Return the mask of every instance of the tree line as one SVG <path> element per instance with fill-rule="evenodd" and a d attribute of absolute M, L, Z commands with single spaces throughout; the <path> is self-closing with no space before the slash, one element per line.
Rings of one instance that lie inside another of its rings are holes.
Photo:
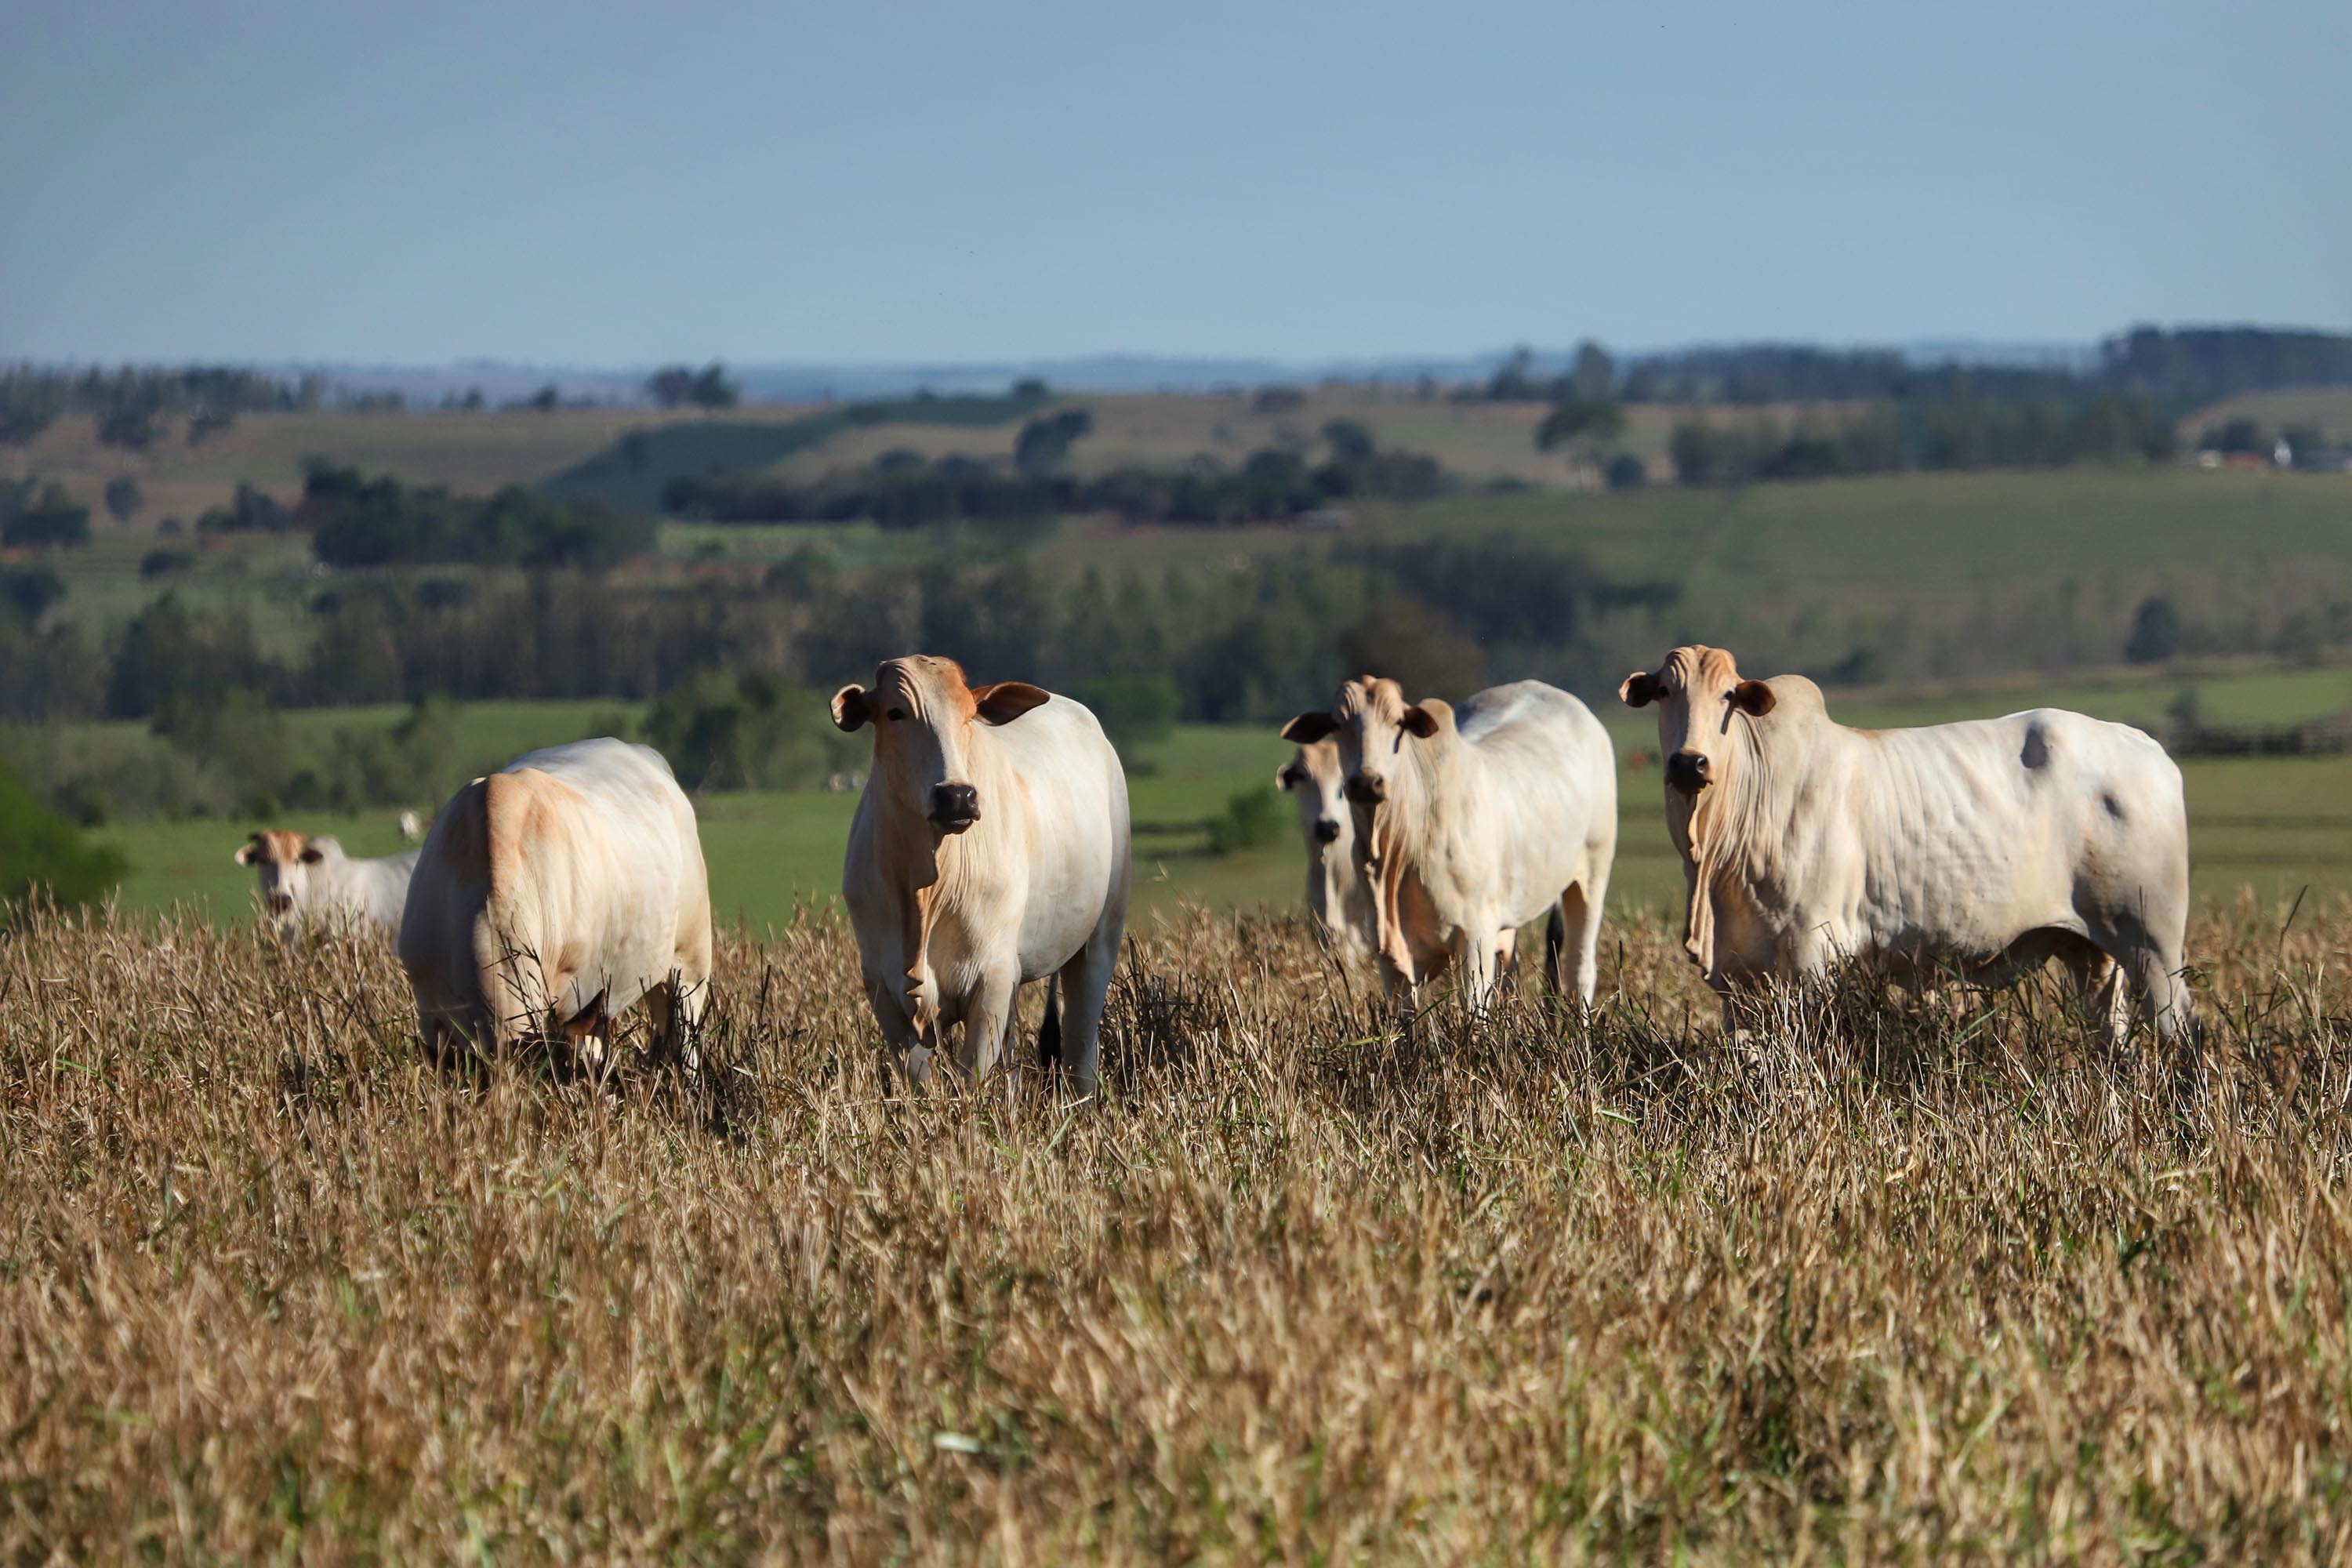
<path fill-rule="evenodd" d="M 820 522 L 871 519 L 885 528 L 910 528 L 948 521 L 1013 522 L 1066 513 L 1110 512 L 1128 521 L 1208 525 L 1253 523 L 1298 518 L 1351 500 L 1423 500 L 1447 492 L 1456 483 L 1433 457 L 1380 447 L 1371 430 L 1356 420 L 1332 420 L 1322 427 L 1320 444 L 1265 447 L 1234 466 L 1205 456 L 1165 469 L 1133 463 L 1086 479 L 1063 471 L 1073 444 L 1092 427 L 1083 409 L 1066 409 L 1029 422 L 1017 437 L 1011 465 L 959 455 L 932 458 L 905 448 L 887 452 L 862 468 L 808 481 L 741 471 L 681 477 L 666 487 L 663 502 L 671 513 L 698 520 L 734 522 Z"/>
<path fill-rule="evenodd" d="M 2145 398 L 2104 396 L 2079 403 L 2034 402 L 2009 404 L 1969 398 L 1879 405 L 1854 416 L 1801 414 L 1787 423 L 1761 414 L 1736 424 L 1691 417 L 1676 423 L 1669 447 L 1679 477 L 1685 484 L 1715 485 L 1904 471 L 2052 467 L 2084 462 L 2165 461 L 2175 454 L 2179 441 L 2172 419 Z"/>
<path fill-rule="evenodd" d="M 229 427 L 240 413 L 314 408 L 324 403 L 328 390 L 324 377 L 307 375 L 290 380 L 240 367 L 222 365 L 98 368 L 74 372 L 22 364 L 0 370 L 0 445 L 24 445 L 37 437 L 61 416 L 71 413 L 93 416 L 101 444 L 142 451 L 163 437 L 165 419 L 186 418 L 185 442 L 194 446 Z"/>
<path fill-rule="evenodd" d="M 2116 396 L 2150 398 L 2180 407 L 2271 387 L 2352 384 L 2352 335 L 2294 329 L 2138 326 L 2103 339 L 2094 354 L 2080 365 L 1916 361 L 1895 350 L 1771 342 L 1704 346 L 1615 359 L 1597 342 L 1580 342 L 1566 363 L 1546 371 L 1528 347 L 1517 350 L 1482 384 L 1461 389 L 1459 395 L 1501 401 L 1559 404 L 1599 401 L 1751 405 L 1774 403 L 1914 402 L 2071 403 Z"/>

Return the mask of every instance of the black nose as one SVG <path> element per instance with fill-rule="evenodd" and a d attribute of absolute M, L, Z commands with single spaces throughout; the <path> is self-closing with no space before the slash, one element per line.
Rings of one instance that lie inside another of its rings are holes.
<path fill-rule="evenodd" d="M 1667 758 L 1664 766 L 1665 780 L 1671 786 L 1686 794 L 1695 794 L 1706 786 L 1710 779 L 1710 766 L 1708 759 L 1704 754 L 1685 751 L 1676 752 Z"/>
<path fill-rule="evenodd" d="M 950 784 L 935 785 L 931 791 L 929 818 L 934 825 L 954 828 L 967 826 L 978 819 L 981 814 L 976 787 L 970 784 Z"/>
<path fill-rule="evenodd" d="M 1336 841 L 1340 833 L 1340 826 L 1337 820 L 1324 816 L 1317 821 L 1314 827 L 1314 836 L 1318 842 L 1328 844 Z"/>
<path fill-rule="evenodd" d="M 280 914 L 289 912 L 293 907 L 294 900 L 290 894 L 279 892 L 273 892 L 267 897 L 267 904 L 271 912 Z"/>
<path fill-rule="evenodd" d="M 1371 805 L 1384 801 L 1387 791 L 1384 778 L 1376 774 L 1367 774 L 1360 772 L 1350 775 L 1346 783 L 1344 793 L 1350 801 L 1358 804 Z"/>

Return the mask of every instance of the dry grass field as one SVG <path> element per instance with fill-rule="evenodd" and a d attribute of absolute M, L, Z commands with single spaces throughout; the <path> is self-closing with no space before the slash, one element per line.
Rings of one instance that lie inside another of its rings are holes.
<path fill-rule="evenodd" d="M 291 958 L 247 931 L 32 920 L 0 947 L 0 1559 L 40 1561 L 823 1562 L 1763 1560 L 2328 1561 L 2352 1550 L 2352 1213 L 2345 1195 L 2352 904 L 2292 921 L 2209 912 L 2191 935 L 2207 1040 L 2188 1061 L 2106 1056 L 2046 996 L 1891 998 L 1859 988 L 1769 1017 L 1728 1046 L 1661 927 L 1611 931 L 1599 1018 L 1588 1030 L 1526 994 L 1481 1025 L 1436 1005 L 1410 1039 L 1391 1038 L 1290 923 L 1201 916 L 1132 942 L 1107 1028 L 1105 1101 L 1072 1110 L 1041 1088 L 900 1097 L 878 1076 L 846 932 L 824 922 L 726 948 L 703 1079 L 630 1066 L 608 1095 L 525 1061 L 449 1080 L 419 1064 L 396 965 L 376 946 L 330 942 Z"/>

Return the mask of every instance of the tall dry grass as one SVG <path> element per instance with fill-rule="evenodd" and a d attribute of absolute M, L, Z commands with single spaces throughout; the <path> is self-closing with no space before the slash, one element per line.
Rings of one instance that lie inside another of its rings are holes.
<path fill-rule="evenodd" d="M 0 1543 L 7 1560 L 1168 1560 L 1881 1559 L 1937 1554 L 2101 1561 L 2343 1558 L 2352 1548 L 2352 1218 L 2347 1212 L 2349 907 L 2281 931 L 2242 911 L 2205 919 L 2193 935 L 2210 1029 L 2193 1061 L 2106 1060 L 2088 1027 L 2042 995 L 1929 1001 L 1850 992 L 1727 1046 L 1660 928 L 1611 931 L 1601 1016 L 1588 1032 L 1526 997 L 1484 1026 L 1433 1012 L 1412 1043 L 1378 1039 L 1372 1010 L 1336 989 L 1294 924 L 1203 918 L 1135 940 L 1106 1032 L 1107 1103 L 1073 1115 L 1039 1092 L 894 1100 L 877 1072 L 846 931 L 825 922 L 728 947 L 703 1083 L 631 1071 L 613 1097 L 523 1068 L 449 1081 L 419 1063 L 397 966 L 376 947 L 330 943 L 291 958 L 257 934 L 41 920 L 0 943 Z"/>

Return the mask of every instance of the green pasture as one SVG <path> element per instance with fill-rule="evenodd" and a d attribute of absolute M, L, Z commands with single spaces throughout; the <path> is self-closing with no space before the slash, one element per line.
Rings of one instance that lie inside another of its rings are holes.
<path fill-rule="evenodd" d="M 1136 903 L 1139 912 L 1168 913 L 1185 899 L 1215 908 L 1288 907 L 1301 898 L 1303 860 L 1286 800 L 1278 836 L 1257 847 L 1221 857 L 1207 853 L 1207 826 L 1236 795 L 1273 790 L 1272 774 L 1291 749 L 1269 730 L 1189 727 L 1129 759 L 1130 800 L 1136 828 Z M 2352 893 L 2352 758 L 2190 759 L 2183 766 L 2190 813 L 2194 889 L 2201 899 L 2233 900 L 2248 888 L 2263 907 L 2281 910 L 2305 887 L 2319 897 Z M 1883 726 L 1994 715 L 2049 704 L 2153 726 L 2183 685 L 2194 685 L 2209 722 L 2285 723 L 2352 707 L 2352 667 L 2313 669 L 2241 669 L 2192 677 L 2114 678 L 1935 693 L 1831 693 L 1832 713 L 1849 723 Z M 854 795 L 809 791 L 709 795 L 698 802 L 715 903 L 723 920 L 758 928 L 788 921 L 796 906 L 835 898 Z M 121 824 L 104 832 L 131 860 L 121 901 L 136 910 L 191 901 L 220 919 L 243 918 L 252 878 L 229 860 L 246 833 L 263 823 L 217 820 Z M 1620 908 L 1676 908 L 1682 881 L 1664 829 L 1659 773 L 1628 761 L 1656 743 L 1651 720 L 1593 696 L 1620 756 L 1621 839 L 1612 899 Z M 534 747 L 588 734 L 632 732 L 637 715 L 619 703 L 482 703 L 458 710 L 462 774 L 470 777 Z M 335 834 L 354 855 L 384 854 L 399 847 L 393 809 L 352 816 L 311 816 L 271 825 Z M 295 715 L 297 724 L 329 731 L 394 722 L 399 710 L 379 709 Z M 89 726 L 84 729 L 145 740 L 136 726 Z"/>

